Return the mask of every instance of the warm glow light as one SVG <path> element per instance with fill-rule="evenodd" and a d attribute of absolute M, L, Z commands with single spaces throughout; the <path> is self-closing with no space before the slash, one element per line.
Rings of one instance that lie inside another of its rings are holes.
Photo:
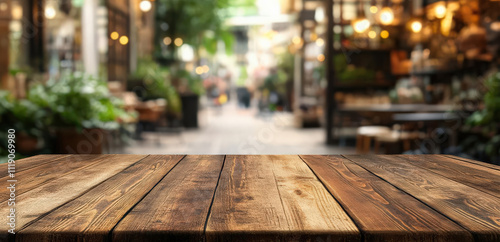
<path fill-rule="evenodd" d="M 370 12 L 373 13 L 377 13 L 378 11 L 378 7 L 376 6 L 371 6 L 370 8 Z"/>
<path fill-rule="evenodd" d="M 380 34 L 381 38 L 386 39 L 389 37 L 389 32 L 386 30 L 382 30 Z"/>
<path fill-rule="evenodd" d="M 376 32 L 372 30 L 373 31 L 369 31 L 368 36 L 369 38 L 374 39 L 376 38 L 377 34 Z"/>
<path fill-rule="evenodd" d="M 152 6 L 151 2 L 147 0 L 142 0 L 144 1 L 141 1 L 139 6 L 141 10 L 141 11 L 146 12 L 150 11 L 152 7 Z"/>
<path fill-rule="evenodd" d="M 203 65 L 205 66 L 202 66 L 202 69 L 203 73 L 208 73 L 210 69 L 207 65 Z"/>
<path fill-rule="evenodd" d="M 443 5 L 438 5 L 434 10 L 435 16 L 438 18 L 444 18 L 446 14 L 447 10 L 445 6 Z"/>
<path fill-rule="evenodd" d="M 317 56 L 317 60 L 321 62 L 323 62 L 325 60 L 325 56 L 322 54 L 321 54 Z"/>
<path fill-rule="evenodd" d="M 128 44 L 129 40 L 127 36 L 121 36 L 119 40 L 120 44 L 124 45 Z"/>
<path fill-rule="evenodd" d="M 195 70 L 196 74 L 200 75 L 203 74 L 203 67 L 199 66 L 198 67 L 197 66 Z"/>
<path fill-rule="evenodd" d="M 380 22 L 385 25 L 387 25 L 391 24 L 394 20 L 394 14 L 391 8 L 387 7 L 383 7 L 380 14 Z"/>
<path fill-rule="evenodd" d="M 316 45 L 321 46 L 325 45 L 324 44 L 324 40 L 322 38 L 318 38 L 316 41 Z"/>
<path fill-rule="evenodd" d="M 170 45 L 172 43 L 172 39 L 170 37 L 166 37 L 163 39 L 163 43 L 166 45 Z"/>
<path fill-rule="evenodd" d="M 364 18 L 366 19 L 361 19 L 354 21 L 353 26 L 355 32 L 360 33 L 364 32 L 370 27 L 370 23 L 368 19 Z"/>
<path fill-rule="evenodd" d="M 56 11 L 54 7 L 52 6 L 47 6 L 45 9 L 44 13 L 46 18 L 49 19 L 54 19 L 56 15 Z"/>
<path fill-rule="evenodd" d="M 296 36 L 292 39 L 292 42 L 297 45 L 299 45 L 301 42 L 302 41 L 300 37 Z"/>
<path fill-rule="evenodd" d="M 422 23 L 418 21 L 413 21 L 415 22 L 412 22 L 411 26 L 411 30 L 415 33 L 417 33 L 421 31 L 422 29 Z"/>
<path fill-rule="evenodd" d="M 14 5 L 12 9 L 12 18 L 16 20 L 21 20 L 23 16 L 23 10 L 21 6 L 19 5 Z"/>
<path fill-rule="evenodd" d="M 181 46 L 183 44 L 183 40 L 181 38 L 177 38 L 174 40 L 174 44 L 177 46 Z"/>
<path fill-rule="evenodd" d="M 310 36 L 310 40 L 313 41 L 317 40 L 318 37 L 316 33 L 311 33 Z"/>
<path fill-rule="evenodd" d="M 317 8 L 316 8 L 315 12 L 315 16 L 314 16 L 316 21 L 318 22 L 322 22 L 324 20 L 325 14 L 323 7 L 319 7 Z"/>
<path fill-rule="evenodd" d="M 112 32 L 110 35 L 111 39 L 116 40 L 120 37 L 119 36 L 118 32 L 114 31 L 116 32 Z"/>

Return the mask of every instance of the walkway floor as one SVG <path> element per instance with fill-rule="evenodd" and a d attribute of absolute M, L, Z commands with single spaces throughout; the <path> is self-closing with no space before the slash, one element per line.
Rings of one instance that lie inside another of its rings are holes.
<path fill-rule="evenodd" d="M 221 108 L 206 108 L 199 113 L 200 129 L 185 130 L 179 134 L 171 133 L 143 133 L 144 141 L 136 141 L 126 149 L 124 153 L 139 154 L 351 154 L 355 152 L 354 148 L 329 146 L 325 145 L 325 133 L 323 128 L 316 128 L 300 129 L 293 127 L 293 115 L 289 113 L 280 113 L 264 115 L 259 115 L 256 109 L 240 109 L 231 103 Z"/>

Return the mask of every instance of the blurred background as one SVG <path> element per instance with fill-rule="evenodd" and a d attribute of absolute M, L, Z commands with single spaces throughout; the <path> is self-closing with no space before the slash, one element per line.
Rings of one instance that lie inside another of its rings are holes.
<path fill-rule="evenodd" d="M 52 153 L 240 154 L 336 154 L 359 153 L 396 154 L 450 154 L 500 164 L 500 73 L 498 69 L 500 48 L 500 0 L 441 1 L 427 0 L 77 0 L 0 0 L 0 138 L 0 158 L 6 161 L 8 129 L 16 130 L 16 150 L 18 157 Z"/>

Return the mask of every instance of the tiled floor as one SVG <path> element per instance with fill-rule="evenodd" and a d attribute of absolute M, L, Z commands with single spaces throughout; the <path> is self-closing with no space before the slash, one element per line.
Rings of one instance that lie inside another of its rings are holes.
<path fill-rule="evenodd" d="M 246 110 L 237 108 L 235 104 L 229 104 L 221 108 L 206 108 L 199 113 L 200 129 L 184 130 L 180 134 L 170 133 L 143 133 L 144 141 L 136 141 L 125 149 L 125 153 L 140 154 L 347 154 L 354 153 L 354 148 L 327 146 L 324 141 L 325 133 L 323 128 L 300 129 L 293 127 L 293 117 L 291 113 L 281 113 L 265 115 L 258 115 L 257 110 L 253 109 Z"/>

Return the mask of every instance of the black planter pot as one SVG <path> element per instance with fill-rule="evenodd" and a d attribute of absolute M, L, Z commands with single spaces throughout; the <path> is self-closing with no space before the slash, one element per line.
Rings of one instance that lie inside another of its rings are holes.
<path fill-rule="evenodd" d="M 182 122 L 184 127 L 187 128 L 198 128 L 198 118 L 199 100 L 199 96 L 194 94 L 190 94 L 192 95 L 181 95 L 182 111 Z"/>

